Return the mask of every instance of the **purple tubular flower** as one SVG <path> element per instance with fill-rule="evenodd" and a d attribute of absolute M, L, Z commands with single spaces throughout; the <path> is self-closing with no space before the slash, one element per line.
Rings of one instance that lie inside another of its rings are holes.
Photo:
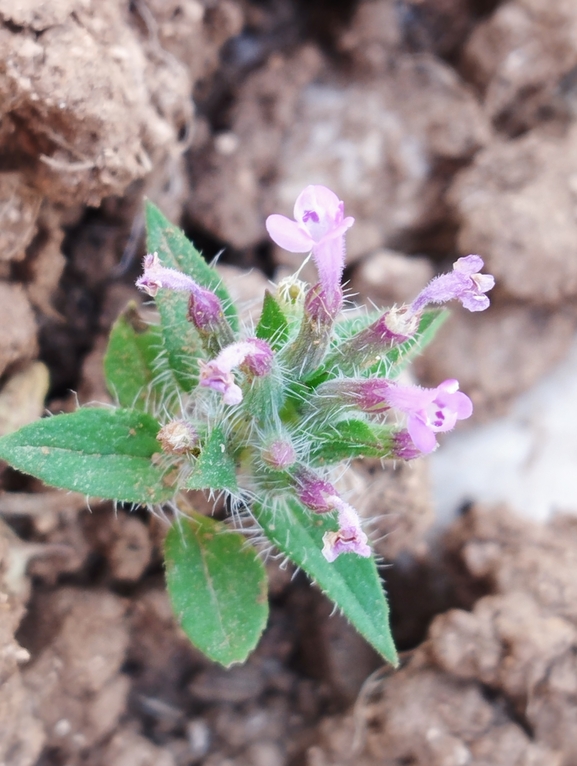
<path fill-rule="evenodd" d="M 303 190 L 296 200 L 294 210 L 295 221 L 278 214 L 270 215 L 266 221 L 267 231 L 275 243 L 290 252 L 303 253 L 312 252 L 319 275 L 327 307 L 334 317 L 340 309 L 342 301 L 341 280 L 345 262 L 344 235 L 354 222 L 354 218 L 344 216 L 344 203 L 329 189 L 320 185 L 310 185 Z"/>
<path fill-rule="evenodd" d="M 189 276 L 176 270 L 162 266 L 158 254 L 154 253 L 145 256 L 143 267 L 145 272 L 136 282 L 136 286 L 151 296 L 155 296 L 160 288 L 170 289 L 189 293 L 189 301 L 188 318 L 198 331 L 208 352 L 212 354 L 217 353 L 224 346 L 232 342 L 233 338 L 232 330 L 225 317 L 220 299 L 211 291 L 201 286 Z"/>
<path fill-rule="evenodd" d="M 337 496 L 333 498 L 335 508 L 338 512 L 338 518 L 339 528 L 337 532 L 326 532 L 323 536 L 323 544 L 322 554 L 330 564 L 340 555 L 346 553 L 353 553 L 366 558 L 371 557 L 371 549 L 368 543 L 366 534 L 362 530 L 359 517 L 354 509 Z"/>
<path fill-rule="evenodd" d="M 144 259 L 144 274 L 136 280 L 136 286 L 154 298 L 160 288 L 164 288 L 189 293 L 188 312 L 188 320 L 196 327 L 206 351 L 211 355 L 217 354 L 222 348 L 232 342 L 234 337 L 230 326 L 224 314 L 219 297 L 209 290 L 199 285 L 188 275 L 174 269 L 167 268 L 161 264 L 157 253 L 149 253 Z"/>
<path fill-rule="evenodd" d="M 345 378 L 326 382 L 320 385 L 317 390 L 318 398 L 313 402 L 316 407 L 350 406 L 367 413 L 381 413 L 393 408 L 407 415 L 407 432 L 399 431 L 392 439 L 391 456 L 408 459 L 433 451 L 437 445 L 435 433 L 452 430 L 458 420 L 466 419 L 472 414 L 473 406 L 470 398 L 460 391 L 458 381 L 451 379 L 445 381 L 433 390 L 414 385 L 404 386 L 384 378 L 364 379 L 349 379 Z"/>
<path fill-rule="evenodd" d="M 232 370 L 239 367 L 249 375 L 261 377 L 269 373 L 272 367 L 274 357 L 273 352 L 269 345 L 263 340 L 255 338 L 251 338 L 244 341 L 234 343 L 222 349 L 216 358 L 208 362 L 200 362 L 200 370 L 199 385 L 209 388 L 222 394 L 225 404 L 233 405 L 241 403 L 243 396 L 240 387 L 236 385 Z"/>
<path fill-rule="evenodd" d="M 493 276 L 478 273 L 484 266 L 483 260 L 477 255 L 468 255 L 457 260 L 453 265 L 453 271 L 448 274 L 443 274 L 436 277 L 426 286 L 412 303 L 411 307 L 412 313 L 418 313 L 429 303 L 445 303 L 454 299 L 459 300 L 465 309 L 472 311 L 482 311 L 488 308 L 490 302 L 485 293 L 494 287 L 495 281 Z"/>
<path fill-rule="evenodd" d="M 144 273 L 136 282 L 136 286 L 152 297 L 156 296 L 158 289 L 163 288 L 186 292 L 190 294 L 189 318 L 195 325 L 202 329 L 220 320 L 223 314 L 222 307 L 220 300 L 214 293 L 200 286 L 197 282 L 187 275 L 174 269 L 168 268 L 161 265 L 158 253 L 146 255 L 144 261 Z"/>
<path fill-rule="evenodd" d="M 326 532 L 323 537 L 323 555 L 331 564 L 341 553 L 355 553 L 363 557 L 371 557 L 371 549 L 367 542 L 367 536 L 362 530 L 359 518 L 354 508 L 341 499 L 336 490 L 332 485 L 304 466 L 300 466 L 294 473 L 297 495 L 300 501 L 313 512 L 321 514 L 338 511 L 339 528 L 337 532 Z"/>
<path fill-rule="evenodd" d="M 458 420 L 466 419 L 472 415 L 473 407 L 471 399 L 459 390 L 459 382 L 453 379 L 447 379 L 434 389 L 428 389 L 417 386 L 404 386 L 388 381 L 381 381 L 383 398 L 387 405 L 407 414 L 407 430 L 416 448 L 425 454 L 433 451 L 437 445 L 435 434 L 452 430 Z M 372 390 L 368 400 L 369 404 L 374 403 L 375 390 Z M 370 383 L 377 383 L 380 381 L 366 381 Z"/>

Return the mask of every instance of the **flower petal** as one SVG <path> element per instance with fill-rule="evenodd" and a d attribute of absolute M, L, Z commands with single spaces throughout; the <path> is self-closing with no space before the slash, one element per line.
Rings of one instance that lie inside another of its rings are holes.
<path fill-rule="evenodd" d="M 437 386 L 437 391 L 444 392 L 451 394 L 456 393 L 459 389 L 459 384 L 458 380 L 454 379 L 446 379 Z"/>
<path fill-rule="evenodd" d="M 325 238 L 321 243 L 316 245 L 313 249 L 313 257 L 319 276 L 320 281 L 325 291 L 332 293 L 336 291 L 341 293 L 341 281 L 345 263 L 345 251 L 344 240 L 342 238 Z"/>
<path fill-rule="evenodd" d="M 412 385 L 407 386 L 391 383 L 384 394 L 384 399 L 390 406 L 408 414 L 415 413 L 426 409 L 428 405 L 433 402 L 437 394 L 437 389 L 430 389 Z"/>
<path fill-rule="evenodd" d="M 243 398 L 242 391 L 239 386 L 234 383 L 232 383 L 226 390 L 223 395 L 223 402 L 228 405 L 236 405 L 240 403 Z"/>
<path fill-rule="evenodd" d="M 265 225 L 268 232 L 273 241 L 278 245 L 289 252 L 302 253 L 307 253 L 311 251 L 315 243 L 309 233 L 298 225 L 297 222 L 278 214 L 272 214 L 266 220 Z"/>
<path fill-rule="evenodd" d="M 423 453 L 427 454 L 433 451 L 437 447 L 437 443 L 434 432 L 417 416 L 409 416 L 407 422 L 407 429 L 415 446 Z"/>
<path fill-rule="evenodd" d="M 294 214 L 297 222 L 301 222 L 305 216 L 307 212 L 313 211 L 317 213 L 320 219 L 329 217 L 332 222 L 336 221 L 340 208 L 340 201 L 337 195 L 325 186 L 319 185 L 308 185 L 297 198 L 294 208 Z"/>
<path fill-rule="evenodd" d="M 461 303 L 464 308 L 471 312 L 482 311 L 486 310 L 490 304 L 490 299 L 485 295 L 476 294 L 471 292 L 472 293 L 464 294 L 461 298 Z"/>
<path fill-rule="evenodd" d="M 477 255 L 470 255 L 459 258 L 453 265 L 454 270 L 470 276 L 480 271 L 484 265 L 483 259 Z"/>
<path fill-rule="evenodd" d="M 461 392 L 457 392 L 451 395 L 450 403 L 451 409 L 456 413 L 458 421 L 469 418 L 472 414 L 473 410 L 473 404 L 470 398 L 465 394 Z"/>
<path fill-rule="evenodd" d="M 480 292 L 484 293 L 492 289 L 495 285 L 495 279 L 493 275 L 485 274 L 474 274 L 472 278 L 477 288 Z"/>

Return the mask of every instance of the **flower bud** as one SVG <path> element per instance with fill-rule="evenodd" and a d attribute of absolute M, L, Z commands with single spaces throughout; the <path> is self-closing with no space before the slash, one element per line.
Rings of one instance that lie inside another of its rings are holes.
<path fill-rule="evenodd" d="M 292 344 L 288 347 L 284 361 L 289 367 L 298 369 L 301 375 L 305 375 L 313 371 L 322 363 L 331 340 L 334 322 L 342 303 L 342 291 L 338 291 L 327 294 L 322 284 L 318 283 L 308 291 L 305 298 L 303 316 L 298 335 Z"/>
<path fill-rule="evenodd" d="M 271 371 L 274 360 L 274 353 L 266 341 L 256 338 L 250 338 L 245 341 L 234 343 L 222 349 L 216 358 L 206 363 L 200 361 L 200 370 L 199 385 L 221 393 L 226 404 L 232 405 L 240 403 L 243 397 L 241 389 L 235 382 L 232 370 L 239 367 L 249 376 L 263 377 Z"/>
<path fill-rule="evenodd" d="M 420 315 L 416 315 L 411 311 L 409 306 L 392 307 L 369 326 L 355 335 L 343 344 L 331 356 L 328 362 L 337 364 L 342 373 L 347 374 L 370 367 L 381 359 L 382 355 L 392 348 L 403 343 L 413 336 L 418 331 Z"/>
<path fill-rule="evenodd" d="M 181 455 L 192 452 L 198 447 L 199 441 L 198 434 L 192 424 L 185 420 L 174 420 L 163 426 L 158 433 L 157 438 L 161 445 L 164 452 L 168 454 Z"/>
<path fill-rule="evenodd" d="M 305 298 L 308 287 L 306 283 L 296 277 L 296 275 L 292 275 L 281 280 L 276 287 L 276 298 L 285 315 L 290 316 L 301 316 Z"/>
<path fill-rule="evenodd" d="M 392 434 L 391 441 L 391 458 L 394 458 L 402 460 L 412 460 L 422 456 L 424 453 L 416 447 L 407 429 L 400 429 Z"/>
<path fill-rule="evenodd" d="M 145 257 L 143 266 L 144 270 L 143 274 L 136 282 L 137 287 L 154 297 L 160 288 L 190 293 L 188 319 L 196 327 L 206 351 L 211 355 L 217 354 L 223 346 L 230 344 L 234 338 L 232 330 L 224 314 L 221 302 L 217 295 L 200 285 L 193 279 L 187 275 L 174 269 L 162 266 L 157 252 Z"/>
<path fill-rule="evenodd" d="M 263 461 L 271 468 L 275 470 L 283 470 L 294 464 L 296 460 L 296 453 L 294 448 L 289 439 L 277 438 L 270 443 L 261 453 Z"/>
<path fill-rule="evenodd" d="M 338 496 L 337 492 L 333 485 L 323 479 L 311 470 L 303 466 L 299 466 L 293 473 L 295 484 L 296 493 L 300 501 L 308 508 L 316 513 L 327 513 L 335 509 L 334 503 L 331 499 Z"/>

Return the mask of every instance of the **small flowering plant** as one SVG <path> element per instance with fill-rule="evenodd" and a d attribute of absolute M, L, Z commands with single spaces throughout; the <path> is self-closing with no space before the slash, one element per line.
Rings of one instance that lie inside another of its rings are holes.
<path fill-rule="evenodd" d="M 484 263 L 475 254 L 457 260 L 451 273 L 438 276 L 409 304 L 351 318 L 342 316 L 345 233 L 354 223 L 333 191 L 321 186 L 309 186 L 297 197 L 293 220 L 277 214 L 267 218 L 267 229 L 274 242 L 292 252 L 312 253 L 319 279 L 310 288 L 294 277 L 266 293 L 257 328 L 240 328 L 237 311 L 218 276 L 180 232 L 151 203 L 147 207 L 148 250 L 137 286 L 156 301 L 159 324 L 144 324 L 133 304 L 114 325 L 105 359 L 105 376 L 118 407 L 84 407 L 73 413 L 42 419 L 0 440 L 0 457 L 19 469 L 56 486 L 123 503 L 145 505 L 156 511 L 172 510 L 173 521 L 165 542 L 167 587 L 177 618 L 193 643 L 214 660 L 227 666 L 245 659 L 256 644 L 268 618 L 267 583 L 261 552 L 273 550 L 305 570 L 383 657 L 396 666 L 397 657 L 389 626 L 388 609 L 367 533 L 357 513 L 332 484 L 330 469 L 343 461 L 364 456 L 407 461 L 435 450 L 438 436 L 472 414 L 472 404 L 453 379 L 430 389 L 398 382 L 399 372 L 431 339 L 447 313 L 434 305 L 456 300 L 472 312 L 486 309 L 493 278 L 479 273 Z M 198 489 L 226 497 L 231 519 L 226 523 L 193 511 L 186 491 Z"/>

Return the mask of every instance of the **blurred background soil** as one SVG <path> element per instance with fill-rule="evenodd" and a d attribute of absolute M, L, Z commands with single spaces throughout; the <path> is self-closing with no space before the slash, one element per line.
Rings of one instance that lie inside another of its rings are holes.
<path fill-rule="evenodd" d="M 455 376 L 476 404 L 473 431 L 501 415 L 568 353 L 577 327 L 577 6 L 570 0 L 28 0 L 0 0 L 0 433 L 7 433 L 49 411 L 71 411 L 79 403 L 111 401 L 100 373 L 107 332 L 128 300 L 140 300 L 134 287 L 144 249 L 143 198 L 148 197 L 185 230 L 209 260 L 220 254 L 219 269 L 248 310 L 267 284 L 297 268 L 302 261 L 270 244 L 263 223 L 271 212 L 290 214 L 298 192 L 311 182 L 335 189 L 357 222 L 348 236 L 347 280 L 355 302 L 385 305 L 406 300 L 459 256 L 479 252 L 498 281 L 487 313 L 473 315 L 457 310 L 414 370 L 424 385 Z M 0 765 L 9 766 L 576 766 L 577 757 L 577 523 L 559 514 L 545 526 L 523 519 L 503 506 L 462 505 L 460 515 L 441 530 L 436 523 L 427 460 L 411 465 L 353 464 L 342 486 L 369 524 L 392 605 L 393 627 L 404 660 L 399 671 L 383 668 L 375 654 L 302 574 L 269 560 L 271 616 L 264 638 L 246 665 L 225 671 L 204 660 L 175 625 L 165 594 L 160 552 L 166 528 L 157 518 L 50 489 L 3 466 L 0 499 Z"/>

